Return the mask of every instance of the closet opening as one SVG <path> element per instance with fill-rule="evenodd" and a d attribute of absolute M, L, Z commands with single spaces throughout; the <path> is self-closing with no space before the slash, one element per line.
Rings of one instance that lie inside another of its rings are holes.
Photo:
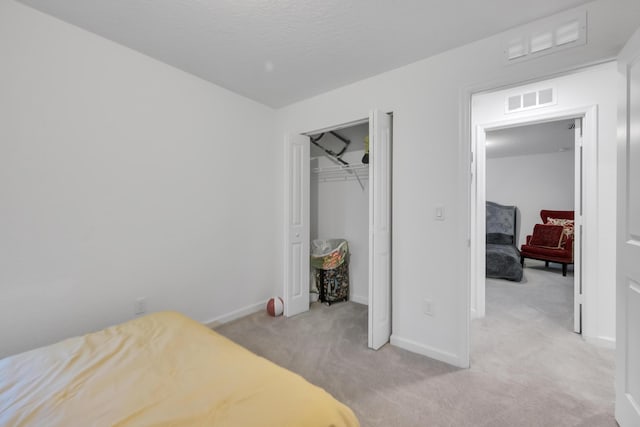
<path fill-rule="evenodd" d="M 369 166 L 368 161 L 369 123 L 366 122 L 342 129 L 310 135 L 310 249 L 312 257 L 310 275 L 310 301 L 329 305 L 345 300 L 368 305 L 369 223 Z"/>
<path fill-rule="evenodd" d="M 341 305 L 347 301 L 368 306 L 368 347 L 378 349 L 389 341 L 391 333 L 391 165 L 392 115 L 374 110 L 368 118 L 347 124 L 287 137 L 287 170 L 285 278 L 284 307 L 288 317 L 308 311 L 311 304 Z"/>

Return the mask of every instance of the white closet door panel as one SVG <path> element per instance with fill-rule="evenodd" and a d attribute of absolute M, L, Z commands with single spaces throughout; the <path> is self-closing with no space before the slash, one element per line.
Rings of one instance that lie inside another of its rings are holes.
<path fill-rule="evenodd" d="M 310 177 L 309 138 L 301 135 L 289 135 L 286 144 L 287 159 L 286 178 L 286 220 L 285 265 L 285 300 L 284 306 L 285 316 L 292 316 L 309 310 L 309 254 L 310 226 Z"/>
<path fill-rule="evenodd" d="M 370 166 L 369 231 L 370 235 L 369 244 L 369 314 L 368 347 L 378 349 L 388 342 L 391 334 L 391 116 L 380 111 L 373 111 L 370 117 Z"/>
<path fill-rule="evenodd" d="M 616 419 L 621 427 L 640 426 L 640 29 L 630 40 L 619 56 L 621 79 L 619 100 L 618 191 L 617 249 L 616 326 Z"/>

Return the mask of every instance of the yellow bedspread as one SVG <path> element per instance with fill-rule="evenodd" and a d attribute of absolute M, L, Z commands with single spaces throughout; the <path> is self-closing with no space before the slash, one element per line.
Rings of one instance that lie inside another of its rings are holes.
<path fill-rule="evenodd" d="M 193 320 L 176 313 L 168 312 L 150 315 L 94 333 L 0 360 L 0 426 L 198 426 L 351 427 L 360 425 L 351 410 L 337 401 L 322 389 L 312 385 L 299 376 L 256 355 Z"/>

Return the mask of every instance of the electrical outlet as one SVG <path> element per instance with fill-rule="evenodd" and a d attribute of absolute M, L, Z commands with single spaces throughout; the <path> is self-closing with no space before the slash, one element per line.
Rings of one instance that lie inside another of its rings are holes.
<path fill-rule="evenodd" d="M 433 303 L 432 301 L 428 299 L 424 299 L 423 301 L 423 305 L 422 310 L 425 315 L 432 316 L 434 315 L 433 310 Z"/>
<path fill-rule="evenodd" d="M 146 297 L 139 297 L 141 298 L 137 298 L 134 302 L 134 314 L 135 316 L 139 316 L 145 314 L 147 311 L 147 301 Z"/>
<path fill-rule="evenodd" d="M 446 220 L 445 219 L 445 207 L 442 205 L 437 205 L 435 208 L 435 212 L 434 214 L 435 220 L 442 221 Z"/>

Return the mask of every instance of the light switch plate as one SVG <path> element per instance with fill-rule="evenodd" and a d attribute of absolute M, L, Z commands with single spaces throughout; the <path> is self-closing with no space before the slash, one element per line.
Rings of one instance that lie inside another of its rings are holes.
<path fill-rule="evenodd" d="M 433 304 L 432 300 L 428 299 L 424 299 L 423 302 L 423 306 L 422 308 L 423 314 L 430 316 L 433 316 Z"/>

